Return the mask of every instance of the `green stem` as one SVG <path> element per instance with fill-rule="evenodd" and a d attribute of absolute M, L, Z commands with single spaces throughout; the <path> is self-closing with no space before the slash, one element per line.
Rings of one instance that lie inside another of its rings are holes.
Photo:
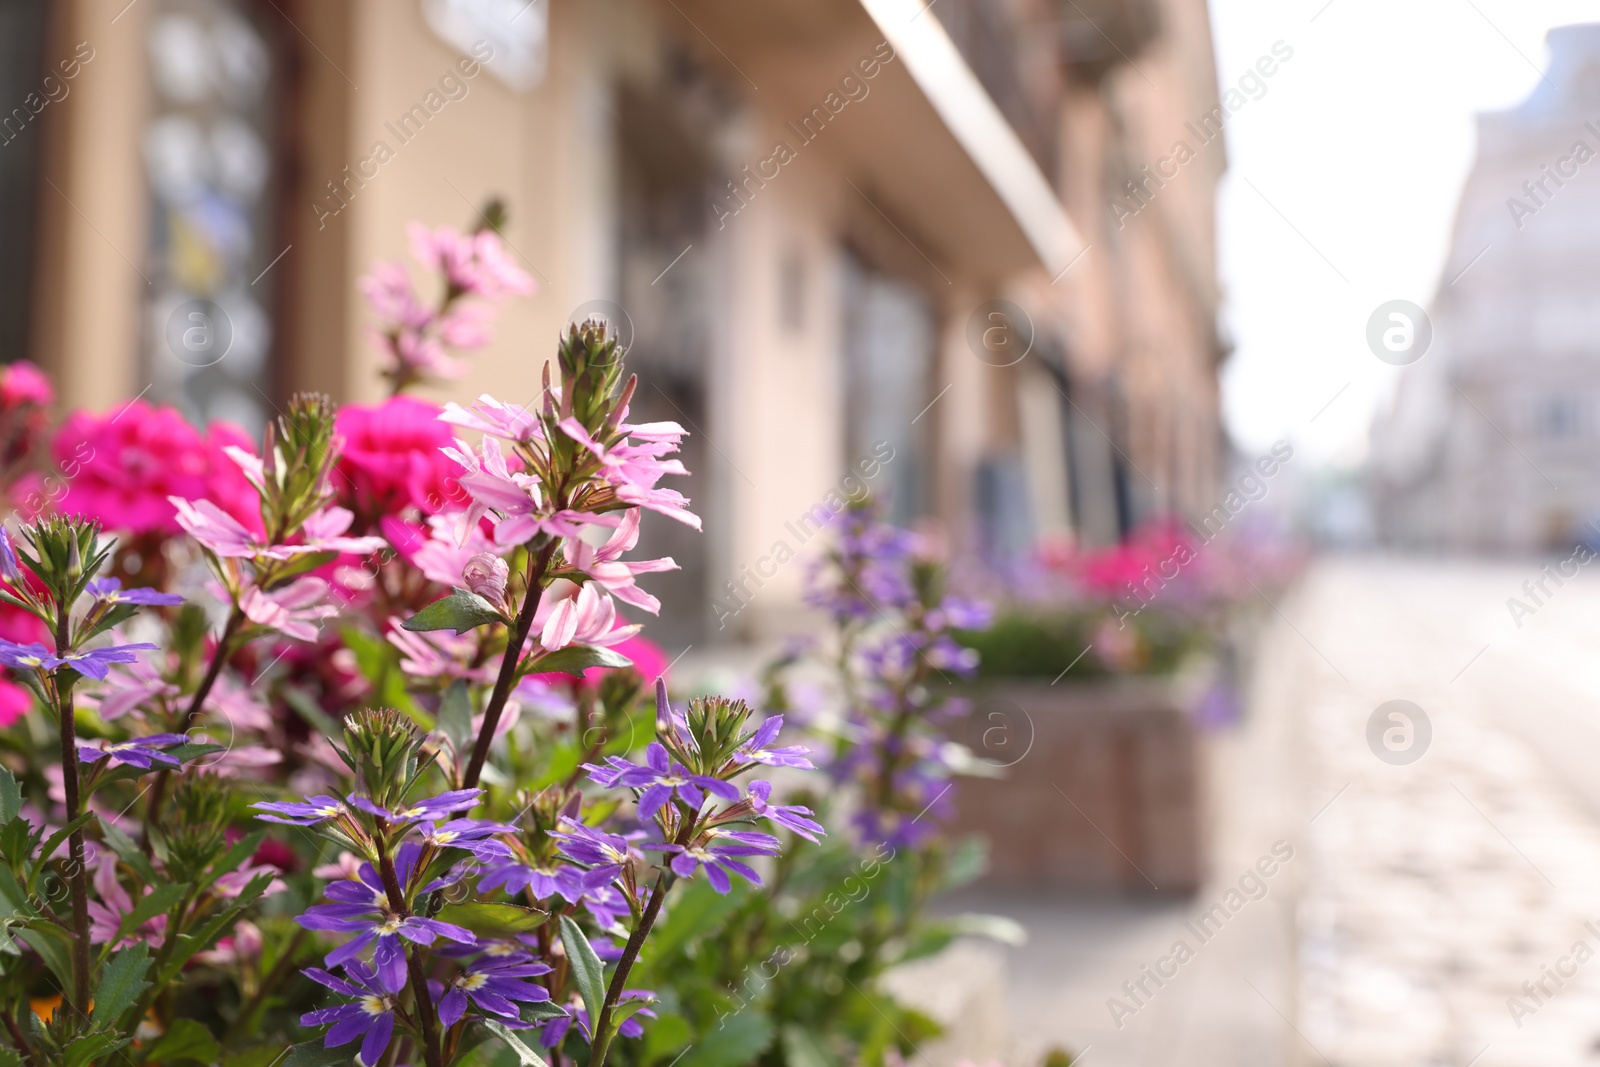
<path fill-rule="evenodd" d="M 406 955 L 416 1015 L 426 1067 L 445 1067 L 436 1026 L 437 1021 L 418 951 L 408 948 Z M 411 915 L 391 857 L 380 840 L 378 870 L 392 911 L 403 918 Z"/>
<path fill-rule="evenodd" d="M 69 834 L 69 860 L 68 869 L 73 919 L 73 973 L 72 1008 L 81 1017 L 87 1020 L 90 1000 L 91 972 L 90 918 L 88 912 L 87 876 L 84 837 L 80 826 Z M 69 825 L 83 813 L 72 696 L 73 681 L 62 682 L 58 673 L 52 675 L 51 684 L 56 700 L 66 813 Z M 66 608 L 58 608 L 55 635 L 58 654 L 65 654 L 70 648 L 70 621 Z"/>
<path fill-rule="evenodd" d="M 460 785 L 464 789 L 475 788 L 478 782 L 503 710 L 515 683 L 518 664 L 542 596 L 543 581 L 560 539 L 551 539 L 537 554 L 532 561 L 523 605 L 511 628 L 497 679 L 484 713 L 484 721 Z"/>

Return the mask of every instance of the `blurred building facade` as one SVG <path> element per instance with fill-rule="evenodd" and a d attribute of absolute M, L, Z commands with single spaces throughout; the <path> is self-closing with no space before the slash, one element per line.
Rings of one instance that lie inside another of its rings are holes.
<path fill-rule="evenodd" d="M 1220 457 L 1213 198 L 1225 161 L 1221 138 L 1199 142 L 1188 130 L 1221 116 L 1205 0 L 408 0 L 67 0 L 49 7 L 0 0 L 9 101 L 0 106 L 0 185 L 21 209 L 5 222 L 6 358 L 33 357 L 57 375 L 66 402 L 104 409 L 138 394 L 183 406 L 193 417 L 259 424 L 295 389 L 322 389 L 345 401 L 374 401 L 382 394 L 356 279 L 378 259 L 404 259 L 406 221 L 468 226 L 490 196 L 509 203 L 508 242 L 540 291 L 502 311 L 495 342 L 444 396 L 531 397 L 558 330 L 596 311 L 624 328 L 643 418 L 677 419 L 693 431 L 686 457 L 705 536 L 647 523 L 647 546 L 685 565 L 652 586 L 680 611 L 672 644 L 765 634 L 792 624 L 817 514 L 864 478 L 903 520 L 933 524 L 961 551 L 1014 556 L 1045 535 L 1113 542 L 1150 515 L 1209 511 Z M 220 361 L 180 358 L 174 341 L 196 299 L 221 307 L 230 343 Z"/>
<path fill-rule="evenodd" d="M 1407 546 L 1521 552 L 1557 549 L 1598 536 L 1586 524 L 1600 516 L 1600 478 L 1592 459 L 1600 431 L 1600 305 L 1593 296 L 1600 261 L 1600 89 L 1600 24 L 1559 28 L 1549 33 L 1550 68 L 1527 99 L 1511 110 L 1478 116 L 1478 155 L 1461 196 L 1451 248 L 1430 313 L 1434 340 L 1420 361 L 1405 369 L 1392 409 L 1373 426 L 1373 486 L 1380 531 L 1390 542 Z"/>

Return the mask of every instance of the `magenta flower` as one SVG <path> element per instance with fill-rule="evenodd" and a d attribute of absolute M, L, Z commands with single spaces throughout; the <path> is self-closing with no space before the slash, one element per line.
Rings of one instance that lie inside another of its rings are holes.
<path fill-rule="evenodd" d="M 678 569 L 678 565 L 670 557 L 646 561 L 622 561 L 619 556 L 635 547 L 639 534 L 641 513 L 639 508 L 630 508 L 623 513 L 620 524 L 604 545 L 597 549 L 580 538 L 569 538 L 563 547 L 569 566 L 586 574 L 619 600 L 655 614 L 659 613 L 660 603 L 656 598 L 636 586 L 635 579 L 638 574 L 661 572 Z"/>
<path fill-rule="evenodd" d="M 326 580 L 312 576 L 303 576 L 281 588 L 266 592 L 254 585 L 248 586 L 240 597 L 239 608 L 251 622 L 300 641 L 315 642 L 320 631 L 322 619 L 339 614 L 337 606 L 322 603 L 330 585 Z"/>
<path fill-rule="evenodd" d="M 539 631 L 539 644 L 547 650 L 554 651 L 575 643 L 604 646 L 615 644 L 637 634 L 642 627 L 635 625 L 616 626 L 617 618 L 611 598 L 597 583 L 587 582 L 580 586 L 566 579 L 555 579 L 546 590 L 535 614 L 533 624 Z"/>
<path fill-rule="evenodd" d="M 764 780 L 754 780 L 749 783 L 747 799 L 756 813 L 810 841 L 817 842 L 825 833 L 824 827 L 810 817 L 813 813 L 808 807 L 779 805 L 770 803 L 772 783 Z"/>
<path fill-rule="evenodd" d="M 301 972 L 314 981 L 343 995 L 355 998 L 354 1002 L 312 1011 L 301 1015 L 300 1023 L 306 1026 L 332 1026 L 325 1038 L 325 1047 L 330 1048 L 345 1044 L 365 1035 L 360 1050 L 361 1063 L 377 1065 L 388 1048 L 393 1034 L 395 1001 L 373 969 L 354 961 L 345 968 L 350 980 L 341 979 L 320 968 L 306 968 Z"/>
<path fill-rule="evenodd" d="M 113 761 L 149 771 L 156 762 L 173 769 L 182 765 L 177 756 L 162 750 L 161 746 L 183 744 L 190 739 L 182 734 L 169 733 L 151 735 L 115 743 L 103 740 L 78 744 L 77 751 L 79 762 L 93 763 L 109 757 Z"/>

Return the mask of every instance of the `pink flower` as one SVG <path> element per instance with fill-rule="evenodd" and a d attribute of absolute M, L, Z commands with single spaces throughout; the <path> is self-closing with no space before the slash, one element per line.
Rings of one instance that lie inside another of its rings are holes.
<path fill-rule="evenodd" d="M 173 495 L 169 499 L 175 510 L 177 524 L 192 537 L 220 558 L 250 558 L 261 556 L 272 558 L 286 558 L 275 548 L 209 500 L 203 499 L 192 501 Z"/>
<path fill-rule="evenodd" d="M 339 608 L 322 602 L 330 586 L 326 580 L 312 576 L 304 576 L 279 589 L 266 593 L 253 584 L 246 589 L 240 600 L 240 608 L 250 621 L 294 639 L 310 642 L 317 639 L 321 620 L 339 613 Z"/>
<path fill-rule="evenodd" d="M 640 512 L 639 508 L 631 508 L 624 512 L 620 524 L 604 545 L 597 549 L 579 537 L 568 539 L 564 545 L 565 555 L 570 566 L 587 574 L 619 600 L 655 614 L 659 612 L 660 605 L 657 599 L 635 585 L 635 575 L 679 569 L 671 557 L 647 561 L 623 561 L 618 557 L 635 547 L 639 536 Z"/>
<path fill-rule="evenodd" d="M 493 548 L 492 543 L 479 524 L 464 524 L 464 513 L 446 513 L 429 516 L 427 520 L 428 532 L 388 516 L 379 523 L 383 533 L 402 558 L 431 581 L 448 586 L 457 585 L 468 560 L 477 553 Z M 464 536 L 458 541 L 457 530 Z"/>
<path fill-rule="evenodd" d="M 355 517 L 349 510 L 338 506 L 328 506 L 308 517 L 300 528 L 301 544 L 277 547 L 274 551 L 287 554 L 278 558 L 309 552 L 332 551 L 362 555 L 381 551 L 388 545 L 382 537 L 374 536 L 352 537 L 346 534 Z"/>
<path fill-rule="evenodd" d="M 24 687 L 5 679 L 0 679 L 0 728 L 9 726 L 28 712 L 32 704 L 31 694 Z"/>
<path fill-rule="evenodd" d="M 482 230 L 472 234 L 464 234 L 447 227 L 430 230 L 421 222 L 412 222 L 406 227 L 412 254 L 426 268 L 442 272 L 450 286 L 462 292 L 493 298 L 510 294 L 531 295 L 536 289 L 532 278 L 515 265 L 505 251 L 502 241 L 492 230 Z"/>
<path fill-rule="evenodd" d="M 5 365 L 0 371 L 0 412 L 9 413 L 19 408 L 28 407 L 48 408 L 55 403 L 55 394 L 51 382 L 35 364 L 25 360 L 19 360 Z"/>
<path fill-rule="evenodd" d="M 463 539 L 474 524 L 486 514 L 494 516 L 494 543 L 503 547 L 523 544 L 540 533 L 563 537 L 577 536 L 584 523 L 612 526 L 619 521 L 615 516 L 588 514 L 567 509 L 552 511 L 543 506 L 538 480 L 531 475 L 511 471 L 495 437 L 485 437 L 477 454 L 463 441 L 457 440 L 455 447 L 442 450 L 465 471 L 458 479 L 460 486 L 473 500 L 464 515 L 458 535 Z"/>
<path fill-rule="evenodd" d="M 385 515 L 397 515 L 410 506 L 428 515 L 467 502 L 456 484 L 456 467 L 440 451 L 453 443 L 453 433 L 440 419 L 441 409 L 430 403 L 402 395 L 376 405 L 344 405 L 338 412 L 335 429 L 344 442 L 335 483 L 343 502 L 369 525 Z"/>
<path fill-rule="evenodd" d="M 536 414 L 520 405 L 503 403 L 484 393 L 468 410 L 453 402 L 447 402 L 439 418 L 442 422 L 463 427 L 518 443 L 528 443 L 543 439 L 542 427 Z"/>
<path fill-rule="evenodd" d="M 211 467 L 201 435 L 173 408 L 155 408 L 137 399 L 112 416 L 75 412 L 64 423 L 54 445 L 56 457 L 69 488 L 58 504 L 61 513 L 97 519 L 108 528 L 136 533 L 177 534 L 179 529 L 170 500 L 172 496 L 195 497 L 202 496 Z"/>
<path fill-rule="evenodd" d="M 90 920 L 90 942 L 105 945 L 116 937 L 123 918 L 134 910 L 133 899 L 117 877 L 118 861 L 116 855 L 108 850 L 100 857 L 92 880 L 98 899 L 91 899 L 88 904 Z M 116 947 L 130 946 L 142 940 L 157 948 L 164 942 L 167 923 L 165 914 L 159 914 L 132 931 Z"/>
<path fill-rule="evenodd" d="M 637 633 L 641 628 L 636 625 L 613 628 L 616 622 L 615 608 L 610 596 L 596 583 L 586 581 L 581 586 L 566 579 L 556 579 L 545 591 L 532 623 L 539 632 L 539 642 L 547 651 L 554 651 L 575 643 L 606 646 L 615 644 Z"/>
<path fill-rule="evenodd" d="M 401 264 L 389 261 L 380 261 L 373 266 L 372 273 L 358 280 L 358 287 L 379 318 L 400 327 L 417 330 L 431 324 L 435 313 L 423 304 L 416 294 L 407 271 Z"/>
<path fill-rule="evenodd" d="M 489 552 L 478 552 L 469 558 L 462 570 L 462 581 L 467 589 L 495 604 L 499 604 L 504 599 L 509 573 L 509 566 L 504 560 Z"/>
<path fill-rule="evenodd" d="M 475 668 L 471 665 L 478 651 L 478 639 L 470 634 L 457 635 L 447 631 L 414 632 L 403 629 L 400 618 L 391 618 L 386 638 L 401 654 L 400 666 L 403 672 L 415 677 L 433 679 L 463 679 L 475 681 L 489 681 L 494 673 L 489 668 Z"/>
<path fill-rule="evenodd" d="M 561 430 L 601 460 L 604 478 L 613 486 L 617 497 L 629 503 L 648 508 L 697 529 L 701 529 L 701 519 L 687 510 L 689 500 L 677 491 L 656 487 L 656 482 L 665 475 L 684 475 L 688 473 L 680 461 L 661 458 L 676 451 L 685 431 L 675 423 L 663 422 L 631 426 L 621 423 L 617 430 L 625 436 L 607 448 L 596 441 L 576 418 L 568 417 L 557 424 Z"/>

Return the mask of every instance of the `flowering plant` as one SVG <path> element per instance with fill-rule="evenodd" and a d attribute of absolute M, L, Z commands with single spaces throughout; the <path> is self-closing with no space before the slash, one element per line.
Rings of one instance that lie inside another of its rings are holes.
<path fill-rule="evenodd" d="M 685 470 L 673 457 L 685 432 L 674 424 L 627 421 L 635 384 L 602 325 L 571 327 L 530 408 L 491 399 L 440 408 L 399 396 L 375 408 L 337 408 L 323 397 L 297 395 L 256 445 L 227 426 L 199 432 L 137 401 L 112 417 L 73 416 L 56 437 L 91 442 L 91 457 L 27 520 L 0 530 L 0 659 L 23 698 L 0 740 L 0 1063 L 422 1064 L 439 1067 L 508 1054 L 521 1063 L 605 1062 L 620 1041 L 643 1036 L 657 996 L 634 983 L 640 957 L 683 885 L 717 894 L 760 882 L 785 849 L 763 826 L 822 831 L 804 808 L 776 803 L 764 767 L 809 768 L 805 749 L 778 743 L 783 721 L 721 696 L 671 704 L 659 654 L 617 610 L 659 608 L 637 579 L 675 566 L 670 559 L 630 561 L 644 510 L 699 528 L 686 497 L 658 483 Z M 516 290 L 514 274 L 488 241 L 434 232 L 424 244 L 447 280 L 443 316 L 468 294 Z M 15 408 L 22 429 L 37 434 L 33 393 Z M 397 392 L 424 372 L 412 363 L 392 381 Z M 0 380 L 0 431 L 13 411 Z"/>
<path fill-rule="evenodd" d="M 929 918 L 928 901 L 980 874 L 984 860 L 978 841 L 953 841 L 946 830 L 955 775 L 980 769 L 950 729 L 966 711 L 953 686 L 976 668 L 976 655 L 955 641 L 956 627 L 982 628 L 988 612 L 982 605 L 947 594 L 944 567 L 926 539 L 882 523 L 877 508 L 860 501 L 837 516 L 834 543 L 808 575 L 808 598 L 832 623 L 822 639 L 796 645 L 767 668 L 763 703 L 805 723 L 824 757 L 816 771 L 783 768 L 773 779 L 798 785 L 790 799 L 806 806 L 778 804 L 770 786 L 753 782 L 748 794 L 753 806 L 781 828 L 786 845 L 763 892 L 744 885 L 719 898 L 705 885 L 688 886 L 681 909 L 660 926 L 660 940 L 641 959 L 648 983 L 662 994 L 660 1034 L 672 1025 L 695 1050 L 713 1049 L 720 1063 L 808 1064 L 898 1064 L 939 1031 L 935 1021 L 890 996 L 880 978 L 892 967 L 936 952 L 962 933 L 1014 936 L 1011 925 L 991 917 Z M 848 820 L 852 832 L 821 839 L 821 825 Z"/>

